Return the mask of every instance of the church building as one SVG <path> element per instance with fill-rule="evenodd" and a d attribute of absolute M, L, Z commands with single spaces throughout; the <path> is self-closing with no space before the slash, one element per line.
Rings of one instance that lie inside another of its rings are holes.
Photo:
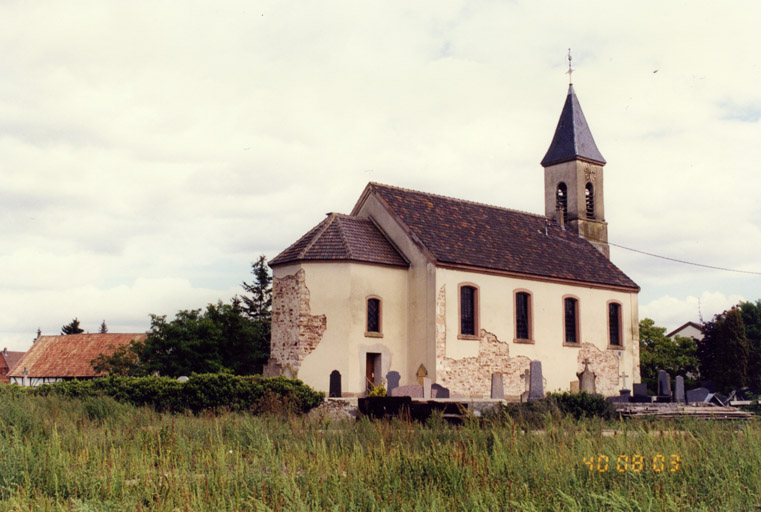
<path fill-rule="evenodd" d="M 571 84 L 552 142 L 543 160 L 545 212 L 541 215 L 369 182 L 349 215 L 332 213 L 270 262 L 273 278 L 271 353 L 266 375 L 292 374 L 317 389 L 327 391 L 331 372 L 340 371 L 343 396 L 363 396 L 372 385 L 382 384 L 389 371 L 399 372 L 401 385 L 417 383 L 421 374 L 449 389 L 452 397 L 489 397 L 492 375 L 501 372 L 505 395 L 518 396 L 526 390 L 526 373 L 532 360 L 542 362 L 545 391 L 569 390 L 586 364 L 595 375 L 595 391 L 611 396 L 639 381 L 638 286 L 610 261 L 604 205 L 603 168 L 606 163 L 596 145 Z"/>

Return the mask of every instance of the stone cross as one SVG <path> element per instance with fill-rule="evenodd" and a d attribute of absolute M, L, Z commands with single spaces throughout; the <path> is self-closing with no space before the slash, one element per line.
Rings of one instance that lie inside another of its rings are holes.
<path fill-rule="evenodd" d="M 626 386 L 626 380 L 629 376 L 624 372 L 619 376 L 623 381 L 623 389 L 627 389 Z"/>

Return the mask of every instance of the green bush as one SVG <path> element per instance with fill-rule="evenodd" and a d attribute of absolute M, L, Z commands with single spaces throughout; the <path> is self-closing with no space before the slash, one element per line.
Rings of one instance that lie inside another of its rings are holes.
<path fill-rule="evenodd" d="M 508 417 L 514 420 L 532 426 L 541 426 L 549 417 L 559 419 L 564 416 L 570 416 L 577 419 L 584 418 L 594 418 L 611 419 L 616 417 L 616 408 L 600 394 L 592 394 L 584 392 L 576 393 L 564 392 L 562 393 L 549 393 L 545 398 L 531 402 L 519 403 L 509 403 L 498 407 L 489 417 L 496 419 Z"/>
<path fill-rule="evenodd" d="M 325 393 L 317 392 L 299 380 L 282 377 L 266 378 L 258 376 L 239 376 L 223 374 L 193 374 L 185 384 L 168 377 L 134 377 L 110 376 L 84 381 L 72 380 L 39 386 L 32 392 L 43 397 L 52 394 L 66 397 L 84 399 L 105 397 L 139 406 L 149 405 L 159 410 L 178 412 L 188 410 L 196 413 L 209 410 L 215 411 L 224 409 L 234 411 L 269 412 L 307 412 L 321 403 Z M 94 401 L 91 405 L 93 415 L 99 417 L 102 412 L 100 408 L 108 406 Z"/>

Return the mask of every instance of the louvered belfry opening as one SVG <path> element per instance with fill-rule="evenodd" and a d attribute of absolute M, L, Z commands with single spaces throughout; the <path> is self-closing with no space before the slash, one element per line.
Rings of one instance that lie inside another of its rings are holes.
<path fill-rule="evenodd" d="M 567 212 L 568 208 L 567 187 L 565 183 L 561 182 L 557 187 L 556 196 L 556 210 L 561 210 L 563 215 L 563 220 L 565 224 L 567 221 Z"/>
<path fill-rule="evenodd" d="M 587 183 L 585 188 L 586 210 L 586 215 L 588 219 L 595 219 L 594 196 L 594 192 L 592 183 Z"/>

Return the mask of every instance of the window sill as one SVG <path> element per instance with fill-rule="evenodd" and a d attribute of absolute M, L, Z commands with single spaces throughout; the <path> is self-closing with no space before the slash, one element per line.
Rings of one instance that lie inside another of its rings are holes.
<path fill-rule="evenodd" d="M 514 338 L 513 342 L 515 343 L 522 344 L 535 344 L 535 340 L 531 339 L 522 339 Z"/>
<path fill-rule="evenodd" d="M 378 338 L 382 338 L 384 337 L 383 333 L 379 332 L 365 332 L 365 337 Z"/>
<path fill-rule="evenodd" d="M 578 342 L 573 343 L 569 342 L 564 342 L 563 345 L 564 347 L 581 348 L 582 344 Z"/>
<path fill-rule="evenodd" d="M 624 350 L 624 346 L 622 345 L 615 345 L 609 344 L 607 348 L 609 349 L 607 350 Z"/>
<path fill-rule="evenodd" d="M 480 340 L 480 336 L 475 335 L 463 334 L 459 334 L 458 337 L 458 339 L 467 340 Z"/>

